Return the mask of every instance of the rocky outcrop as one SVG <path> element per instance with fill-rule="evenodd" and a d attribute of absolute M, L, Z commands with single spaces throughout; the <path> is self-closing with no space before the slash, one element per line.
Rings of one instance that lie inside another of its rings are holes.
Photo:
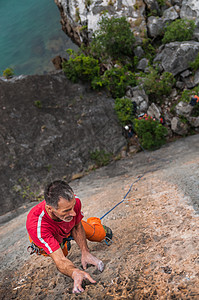
<path fill-rule="evenodd" d="M 102 92 L 98 93 L 91 91 L 87 86 L 79 84 L 71 84 L 61 72 L 57 72 L 53 74 L 15 77 L 10 80 L 0 80 L 0 98 L 1 104 L 0 117 L 1 121 L 0 130 L 0 148 L 1 152 L 0 167 L 0 175 L 1 197 L 0 201 L 1 209 L 0 215 L 16 208 L 35 196 L 39 194 L 44 184 L 54 179 L 65 177 L 69 181 L 76 174 L 89 169 L 95 162 L 91 160 L 91 153 L 97 150 L 115 154 L 118 153 L 125 142 L 113 108 L 114 103 L 112 99 Z"/>
<path fill-rule="evenodd" d="M 195 60 L 199 52 L 199 42 L 192 41 L 188 41 L 186 42 L 174 42 L 166 44 L 163 50 L 162 51 L 162 46 L 160 52 L 156 57 L 155 56 L 154 62 L 159 62 L 163 68 L 165 70 L 164 71 L 172 73 L 174 76 L 184 71 L 189 68 L 191 62 Z"/>
<path fill-rule="evenodd" d="M 92 37 L 93 32 L 98 29 L 98 22 L 106 12 L 110 16 L 120 17 L 122 16 L 126 16 L 131 25 L 133 31 L 136 37 L 140 35 L 144 36 L 144 32 L 146 32 L 145 9 L 145 4 L 143 0 L 135 1 L 137 0 L 122 0 L 118 1 L 112 0 L 109 1 L 105 0 L 94 1 L 86 0 L 76 0 L 75 2 L 68 0 L 54 0 L 58 7 L 60 11 L 61 15 L 61 22 L 63 31 L 73 39 L 77 45 L 81 45 L 83 41 L 86 45 Z"/>

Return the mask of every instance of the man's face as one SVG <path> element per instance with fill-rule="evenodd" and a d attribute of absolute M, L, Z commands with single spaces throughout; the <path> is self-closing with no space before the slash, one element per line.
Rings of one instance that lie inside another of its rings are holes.
<path fill-rule="evenodd" d="M 73 199 L 69 201 L 64 198 L 60 197 L 60 199 L 58 203 L 58 208 L 56 209 L 52 207 L 51 208 L 52 213 L 57 219 L 57 221 L 63 221 L 68 222 L 72 221 L 73 217 L 77 216 L 74 210 L 74 206 L 75 208 L 76 200 L 74 196 Z"/>

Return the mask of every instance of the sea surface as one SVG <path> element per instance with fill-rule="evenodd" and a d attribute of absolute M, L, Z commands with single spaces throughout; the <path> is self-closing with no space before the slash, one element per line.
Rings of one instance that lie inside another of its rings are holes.
<path fill-rule="evenodd" d="M 77 49 L 77 48 L 62 30 L 60 22 L 60 14 L 58 8 L 53 0 L 0 0 L 0 76 L 2 76 L 3 70 L 9 67 L 14 69 L 15 75 L 26 74 L 44 74 L 55 69 L 51 61 L 55 56 L 60 55 L 66 58 L 66 49 L 70 48 Z"/>

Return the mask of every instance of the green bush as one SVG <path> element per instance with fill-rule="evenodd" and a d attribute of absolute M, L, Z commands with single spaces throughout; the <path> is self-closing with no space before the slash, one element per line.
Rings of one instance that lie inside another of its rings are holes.
<path fill-rule="evenodd" d="M 196 58 L 193 62 L 190 63 L 190 66 L 193 71 L 195 71 L 199 69 L 199 52 Z"/>
<path fill-rule="evenodd" d="M 92 86 L 93 88 L 97 88 L 97 86 L 105 86 L 110 92 L 113 98 L 120 98 L 124 96 L 125 95 L 127 86 L 135 86 L 136 84 L 136 79 L 134 74 L 125 67 L 122 67 L 118 68 L 114 67 L 109 70 L 105 71 L 105 72 L 98 81 L 99 82 L 92 82 Z"/>
<path fill-rule="evenodd" d="M 103 150 L 95 150 L 95 151 L 90 153 L 90 156 L 93 161 L 94 161 L 97 166 L 97 167 L 101 167 L 109 164 L 110 160 L 111 162 L 112 155 L 111 153 L 107 153 Z"/>
<path fill-rule="evenodd" d="M 178 19 L 174 21 L 169 25 L 167 25 L 165 31 L 164 36 L 162 40 L 163 44 L 168 43 L 175 41 L 186 41 L 191 39 L 193 35 L 194 30 L 196 26 L 193 20 L 183 19 Z"/>
<path fill-rule="evenodd" d="M 193 96 L 198 94 L 199 92 L 199 85 L 198 85 L 192 89 L 189 90 L 185 89 L 183 91 L 180 99 L 179 102 L 182 101 L 188 103 L 189 103 L 192 97 Z"/>
<path fill-rule="evenodd" d="M 82 54 L 77 53 L 74 51 L 68 48 L 67 52 L 70 56 L 68 61 L 64 62 L 63 62 L 62 66 L 65 73 L 68 79 L 70 79 L 73 83 L 78 82 L 78 80 L 87 81 L 92 81 L 94 78 L 99 76 L 100 68 L 98 60 L 93 58 L 94 57 L 86 56 L 81 53 Z"/>
<path fill-rule="evenodd" d="M 12 78 L 14 74 L 14 70 L 11 68 L 6 68 L 3 72 L 3 76 L 7 79 Z"/>
<path fill-rule="evenodd" d="M 196 103 L 196 104 L 193 109 L 191 113 L 191 116 L 194 117 L 199 117 L 199 103 Z"/>
<path fill-rule="evenodd" d="M 40 100 L 36 100 L 35 102 L 34 100 L 34 105 L 38 108 L 42 108 L 42 102 Z"/>
<path fill-rule="evenodd" d="M 150 63 L 152 63 L 154 58 L 156 54 L 156 50 L 153 46 L 152 44 L 152 40 L 148 38 L 144 38 L 142 43 L 142 47 L 145 53 L 144 57 L 145 56 L 148 60 L 149 58 Z"/>
<path fill-rule="evenodd" d="M 111 19 L 104 15 L 99 23 L 99 30 L 95 31 L 91 45 L 91 52 L 95 56 L 100 58 L 105 55 L 107 55 L 113 58 L 118 60 L 124 56 L 132 56 L 132 46 L 135 40 L 134 34 L 131 30 L 129 22 L 127 21 L 125 17 L 117 18 L 112 17 Z"/>
<path fill-rule="evenodd" d="M 157 121 L 152 120 L 154 119 L 149 118 L 148 120 L 144 119 L 139 120 L 135 118 L 134 125 L 134 129 L 139 139 L 141 146 L 145 149 L 149 150 L 153 150 L 158 148 L 162 146 L 166 141 L 167 129 L 161 124 Z"/>
<path fill-rule="evenodd" d="M 171 73 L 167 72 L 165 72 L 160 76 L 157 70 L 156 70 L 152 68 L 150 69 L 150 73 L 145 76 L 143 85 L 146 92 L 149 96 L 149 99 L 153 101 L 153 102 L 158 101 L 161 103 L 161 97 L 164 95 L 168 96 L 171 92 L 172 88 L 175 83 L 175 79 L 173 75 Z"/>
<path fill-rule="evenodd" d="M 117 115 L 119 120 L 122 125 L 125 125 L 129 123 L 133 123 L 133 122 L 135 115 L 134 108 L 133 104 L 131 100 L 127 98 L 116 98 L 115 103 L 114 109 L 115 109 Z"/>

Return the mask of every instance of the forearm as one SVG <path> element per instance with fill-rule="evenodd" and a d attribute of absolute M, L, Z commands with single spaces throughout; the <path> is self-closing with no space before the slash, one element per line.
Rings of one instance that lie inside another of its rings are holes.
<path fill-rule="evenodd" d="M 61 273 L 70 277 L 72 277 L 72 275 L 75 270 L 79 270 L 71 261 L 64 256 L 62 251 L 60 247 L 59 249 L 51 254 L 50 255 L 52 259 L 53 259 L 55 263 L 57 268 Z"/>
<path fill-rule="evenodd" d="M 59 271 L 63 274 L 68 276 L 72 278 L 72 275 L 75 270 L 79 270 L 71 261 L 66 258 L 65 259 L 65 260 L 59 262 L 61 263 L 57 264 L 57 267 Z"/>
<path fill-rule="evenodd" d="M 72 235 L 74 239 L 80 248 L 82 252 L 87 252 L 89 251 L 87 243 L 86 238 L 85 232 L 81 222 L 75 226 L 72 230 Z"/>

